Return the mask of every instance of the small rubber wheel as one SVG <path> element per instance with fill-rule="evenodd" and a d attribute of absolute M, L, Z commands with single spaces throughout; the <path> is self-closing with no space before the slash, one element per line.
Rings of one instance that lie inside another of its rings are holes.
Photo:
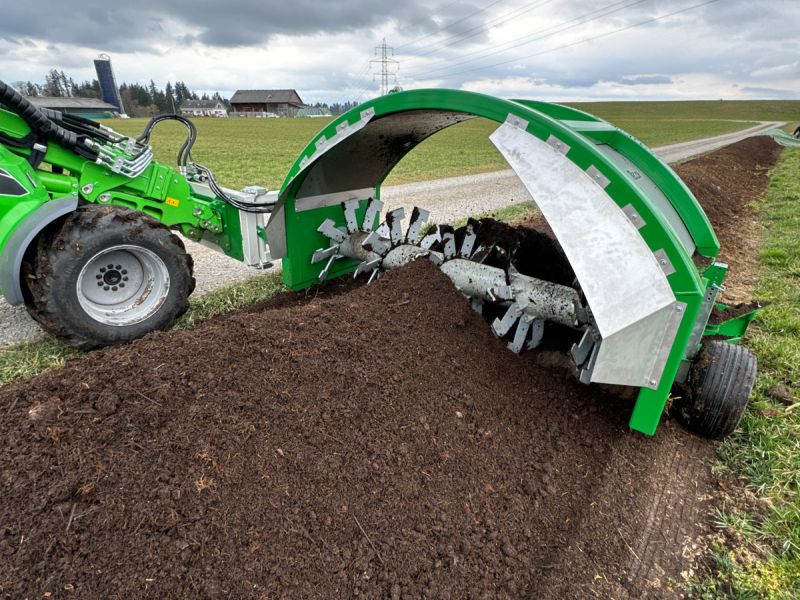
<path fill-rule="evenodd" d="M 22 279 L 28 311 L 47 331 L 71 346 L 86 350 L 129 342 L 153 330 L 166 329 L 188 308 L 188 297 L 194 288 L 193 263 L 181 240 L 160 223 L 141 212 L 113 206 L 85 206 L 69 215 L 60 225 L 46 230 L 26 258 Z"/>
<path fill-rule="evenodd" d="M 714 439 L 721 439 L 731 434 L 740 424 L 755 382 L 757 362 L 755 357 L 746 347 L 715 340 L 705 343 L 692 366 L 688 381 L 689 394 L 675 402 L 676 416 L 691 430 L 701 435 Z"/>

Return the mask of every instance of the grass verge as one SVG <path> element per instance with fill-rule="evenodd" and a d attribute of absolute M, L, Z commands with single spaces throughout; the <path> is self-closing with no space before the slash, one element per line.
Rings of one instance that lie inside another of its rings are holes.
<path fill-rule="evenodd" d="M 717 519 L 723 540 L 715 550 L 716 576 L 696 583 L 691 596 L 705 599 L 728 598 L 742 599 L 797 600 L 800 596 L 800 243 L 800 150 L 787 150 L 774 171 L 770 186 L 758 209 L 766 231 L 760 256 L 761 266 L 757 298 L 773 303 L 763 311 L 757 325 L 752 328 L 746 344 L 756 353 L 759 365 L 755 393 L 740 432 L 719 445 L 720 458 L 714 469 L 718 474 L 742 480 L 746 487 L 745 494 L 736 494 L 720 511 Z"/>

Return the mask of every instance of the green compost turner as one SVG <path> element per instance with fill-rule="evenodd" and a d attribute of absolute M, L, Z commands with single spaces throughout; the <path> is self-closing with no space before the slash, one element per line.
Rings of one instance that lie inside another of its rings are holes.
<path fill-rule="evenodd" d="M 571 354 L 580 382 L 631 386 L 640 389 L 629 426 L 653 435 L 675 382 L 688 382 L 691 393 L 679 399 L 678 415 L 696 431 L 719 438 L 733 431 L 741 418 L 755 377 L 755 358 L 739 342 L 752 315 L 721 324 L 708 325 L 727 267 L 715 261 L 720 245 L 701 206 L 673 171 L 638 141 L 605 121 L 565 106 L 525 100 L 507 100 L 455 90 L 423 90 L 395 93 L 367 102 L 332 121 L 307 146 L 289 172 L 279 193 L 253 186 L 237 192 L 219 186 L 211 170 L 191 159 L 196 130 L 191 122 L 174 114 L 155 117 L 138 138 L 128 138 L 92 121 L 38 108 L 0 81 L 0 287 L 9 303 L 23 303 L 44 328 L 72 345 L 86 349 L 125 342 L 155 329 L 167 328 L 185 309 L 194 284 L 191 260 L 174 230 L 260 269 L 281 258 L 285 283 L 295 290 L 350 273 L 369 281 L 384 271 L 423 257 L 434 262 L 488 321 L 495 335 L 507 340 L 510 351 L 536 350 L 553 323 L 577 331 Z M 490 139 L 524 184 L 553 231 L 577 278 L 571 286 L 544 280 L 518 270 L 519 256 L 513 256 L 501 267 L 486 260 L 494 247 L 469 227 L 461 237 L 449 227 L 426 228 L 427 210 L 415 207 L 406 223 L 403 209 L 384 211 L 380 196 L 381 184 L 397 163 L 423 140 L 452 125 L 477 116 L 498 123 Z M 184 123 L 188 133 L 174 169 L 153 160 L 149 139 L 152 128 L 165 119 Z"/>

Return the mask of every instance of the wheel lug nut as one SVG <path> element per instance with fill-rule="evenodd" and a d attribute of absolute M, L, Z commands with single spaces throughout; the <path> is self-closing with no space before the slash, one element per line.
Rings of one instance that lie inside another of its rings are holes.
<path fill-rule="evenodd" d="M 119 287 L 123 288 L 125 287 L 125 283 L 121 283 L 120 282 Z"/>
<path fill-rule="evenodd" d="M 97 284 L 99 286 L 103 286 L 103 282 L 102 281 L 98 281 Z"/>
<path fill-rule="evenodd" d="M 122 281 L 128 281 L 129 278 L 126 276 L 125 275 L 122 279 L 124 280 Z"/>
<path fill-rule="evenodd" d="M 96 279 L 102 279 L 102 275 L 101 274 L 97 274 L 96 277 Z"/>
<path fill-rule="evenodd" d="M 108 269 L 112 269 L 113 268 L 113 264 L 108 264 L 107 267 Z"/>
<path fill-rule="evenodd" d="M 106 270 L 105 266 L 100 268 L 100 273 L 104 273 Z"/>
<path fill-rule="evenodd" d="M 106 291 L 107 291 L 111 288 L 110 287 L 106 285 L 103 289 Z"/>
<path fill-rule="evenodd" d="M 112 289 L 112 291 L 118 291 L 118 287 L 117 286 L 113 286 Z"/>
<path fill-rule="evenodd" d="M 114 267 L 118 270 L 120 270 L 122 268 L 121 265 L 117 265 Z"/>
<path fill-rule="evenodd" d="M 127 270 L 123 269 L 122 271 L 121 269 L 121 273 L 124 275 L 126 275 L 128 273 Z"/>

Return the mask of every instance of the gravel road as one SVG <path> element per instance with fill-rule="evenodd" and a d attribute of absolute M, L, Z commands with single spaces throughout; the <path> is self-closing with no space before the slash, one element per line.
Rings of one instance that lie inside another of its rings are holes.
<path fill-rule="evenodd" d="M 511 169 L 500 171 L 392 186 L 382 189 L 382 198 L 388 208 L 405 207 L 408 215 L 414 205 L 431 210 L 431 219 L 439 223 L 451 222 L 471 215 L 491 211 L 511 204 L 529 201 L 530 196 Z M 205 246 L 186 240 L 187 249 L 195 259 L 196 295 L 201 295 L 219 287 L 256 276 L 259 272 Z M 733 133 L 655 148 L 656 154 L 669 163 L 679 162 L 733 143 L 771 128 L 781 127 L 784 123 L 776 122 L 763 122 L 756 126 Z M 0 347 L 34 340 L 46 335 L 22 306 L 12 306 L 0 298 Z"/>

